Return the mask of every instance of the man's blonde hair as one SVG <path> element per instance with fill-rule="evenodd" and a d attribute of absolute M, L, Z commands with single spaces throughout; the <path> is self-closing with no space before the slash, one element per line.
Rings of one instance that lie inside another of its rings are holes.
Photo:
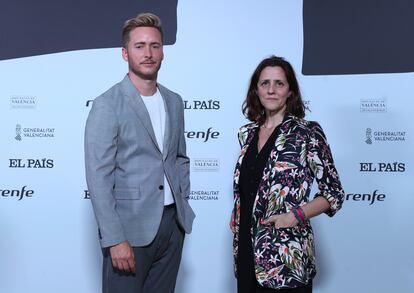
<path fill-rule="evenodd" d="M 155 28 L 159 31 L 161 35 L 161 39 L 163 39 L 163 33 L 160 19 L 157 15 L 150 13 L 140 13 L 134 18 L 127 20 L 124 25 L 122 33 L 123 45 L 126 48 L 130 40 L 130 33 L 134 28 L 141 27 L 151 27 Z"/>

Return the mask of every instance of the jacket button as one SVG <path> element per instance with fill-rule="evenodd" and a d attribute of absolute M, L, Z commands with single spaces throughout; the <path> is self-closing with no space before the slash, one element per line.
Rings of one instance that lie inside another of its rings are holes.
<path fill-rule="evenodd" d="M 160 185 L 159 188 L 159 190 L 163 190 L 164 189 L 163 185 Z"/>

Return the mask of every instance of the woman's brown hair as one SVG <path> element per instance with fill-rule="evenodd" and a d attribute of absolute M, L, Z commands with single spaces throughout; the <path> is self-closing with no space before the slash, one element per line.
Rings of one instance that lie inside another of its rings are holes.
<path fill-rule="evenodd" d="M 291 93 L 286 102 L 286 113 L 300 118 L 304 118 L 306 108 L 303 102 L 298 83 L 294 70 L 291 64 L 282 57 L 278 57 L 274 55 L 261 61 L 255 70 L 251 78 L 246 98 L 242 107 L 242 111 L 246 118 L 253 122 L 258 122 L 259 124 L 263 124 L 266 118 L 264 108 L 261 104 L 257 92 L 257 86 L 261 72 L 267 67 L 273 67 L 277 66 L 283 68 Z"/>

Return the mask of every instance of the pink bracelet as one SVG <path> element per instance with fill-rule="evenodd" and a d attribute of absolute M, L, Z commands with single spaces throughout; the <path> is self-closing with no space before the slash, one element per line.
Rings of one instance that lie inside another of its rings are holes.
<path fill-rule="evenodd" d="M 296 208 L 297 213 L 300 218 L 302 223 L 304 223 L 306 220 L 304 212 L 301 207 L 297 207 L 297 210 Z"/>
<path fill-rule="evenodd" d="M 297 208 L 292 209 L 292 211 L 299 224 L 300 225 L 304 225 L 305 223 L 305 218 L 303 210 L 302 211 L 301 207 L 297 207 Z"/>

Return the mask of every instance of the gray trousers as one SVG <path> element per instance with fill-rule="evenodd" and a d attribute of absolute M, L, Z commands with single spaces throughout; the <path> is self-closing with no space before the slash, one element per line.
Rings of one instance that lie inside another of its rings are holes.
<path fill-rule="evenodd" d="M 160 226 L 156 236 L 152 243 L 147 246 L 141 247 L 133 247 L 135 257 L 136 271 L 134 274 L 124 272 L 113 268 L 111 259 L 108 248 L 103 250 L 103 275 L 102 279 L 103 293 L 173 293 L 180 264 L 184 239 L 184 232 L 178 225 L 175 206 L 167 206 L 164 210 Z"/>

